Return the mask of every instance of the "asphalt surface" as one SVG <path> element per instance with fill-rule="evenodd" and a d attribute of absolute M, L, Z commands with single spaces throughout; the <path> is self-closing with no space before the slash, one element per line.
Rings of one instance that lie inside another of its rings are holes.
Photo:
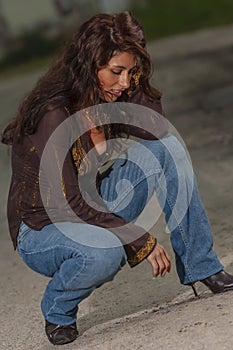
<path fill-rule="evenodd" d="M 163 105 L 168 118 L 182 137 L 190 153 L 204 203 L 212 226 L 216 252 L 228 271 L 233 273 L 232 205 L 233 135 L 233 114 L 233 25 L 222 28 L 197 32 L 154 42 L 148 45 L 155 68 L 153 81 L 163 93 Z M 106 284 L 95 292 L 80 305 L 78 324 L 80 336 L 74 343 L 64 346 L 65 349 L 117 350 L 123 348 L 127 350 L 136 349 L 191 349 L 195 350 L 205 349 L 228 350 L 232 349 L 233 306 L 233 292 L 214 295 L 199 283 L 198 288 L 201 294 L 199 299 L 193 298 L 191 290 L 179 284 L 174 265 L 174 258 L 168 236 L 165 232 L 163 218 L 154 227 L 155 234 L 173 257 L 173 269 L 169 276 L 163 279 L 152 279 L 149 265 L 145 262 L 133 269 L 126 267 L 117 275 L 113 282 Z M 0 231 L 0 286 L 1 290 L 0 309 L 0 349 L 25 350 L 45 350 L 55 348 L 48 343 L 44 332 L 44 325 L 40 310 L 40 300 L 48 279 L 34 273 L 25 266 L 13 250 L 9 237 L 6 220 L 6 201 L 10 178 L 10 158 L 5 147 L 0 145 L 0 162 L 1 166 L 0 179 L 1 184 Z M 25 94 L 35 84 L 36 80 L 43 72 L 38 72 L 0 81 L 0 124 L 1 130 L 16 110 L 18 103 Z"/>

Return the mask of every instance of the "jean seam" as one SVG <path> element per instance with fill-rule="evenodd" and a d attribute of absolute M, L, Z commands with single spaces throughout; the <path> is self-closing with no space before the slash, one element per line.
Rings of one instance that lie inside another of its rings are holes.
<path fill-rule="evenodd" d="M 158 174 L 161 170 L 160 169 L 156 171 L 152 171 L 147 174 L 145 178 L 145 176 L 141 176 L 133 185 L 133 187 L 129 189 L 130 190 L 124 192 L 118 199 L 115 205 L 113 207 L 112 205 L 111 211 L 113 212 L 116 208 L 125 198 L 140 182 L 150 177 L 150 176 Z"/>
<path fill-rule="evenodd" d="M 186 248 L 186 252 L 188 252 L 189 251 L 189 247 L 188 243 L 185 238 L 185 233 L 183 229 L 181 224 L 180 224 L 178 219 L 177 218 L 175 211 L 174 214 L 173 214 L 177 223 L 177 227 L 178 227 L 181 234 L 182 240 Z M 191 282 L 193 279 L 192 274 L 189 268 L 187 261 L 187 253 L 186 256 L 184 260 L 184 266 L 190 280 Z M 167 196 L 167 201 L 170 208 L 171 212 L 173 212 L 172 206 L 170 201 L 168 197 Z"/>
<path fill-rule="evenodd" d="M 30 232 L 32 230 L 29 228 L 27 228 L 24 233 L 23 231 L 22 233 L 20 232 L 17 239 L 17 244 L 20 244 L 26 237 Z"/>
<path fill-rule="evenodd" d="M 48 248 L 43 249 L 31 252 L 28 252 L 26 251 L 22 248 L 19 249 L 26 255 L 32 255 L 40 253 L 43 253 L 53 249 L 60 248 L 66 248 L 71 249 L 71 248 L 80 253 L 80 255 L 83 255 L 81 251 L 74 247 L 67 245 L 63 245 L 57 244 L 59 245 L 52 246 Z"/>
<path fill-rule="evenodd" d="M 82 253 L 81 254 L 83 261 L 81 269 L 79 269 L 79 273 L 73 277 L 73 279 L 69 282 L 71 283 L 77 278 L 84 269 L 86 267 L 87 255 Z"/>
<path fill-rule="evenodd" d="M 61 298 L 62 298 L 65 293 L 73 289 L 69 289 L 67 285 L 67 289 L 65 286 L 63 282 L 62 281 L 62 285 L 64 289 L 63 293 L 55 298 L 54 301 L 53 305 L 52 305 L 48 311 L 46 316 L 51 313 L 56 304 L 56 301 Z M 84 253 L 83 255 L 78 249 L 77 251 L 81 254 L 83 261 L 82 266 L 79 270 L 79 273 L 73 277 L 71 281 L 69 281 L 69 284 L 71 284 L 80 274 L 84 269 L 86 265 L 86 259 L 87 257 Z"/>

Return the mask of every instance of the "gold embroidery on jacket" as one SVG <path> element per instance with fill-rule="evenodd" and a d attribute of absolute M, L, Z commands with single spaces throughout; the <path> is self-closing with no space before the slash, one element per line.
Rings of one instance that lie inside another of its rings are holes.
<path fill-rule="evenodd" d="M 49 206 L 51 195 L 51 189 L 52 188 L 48 187 L 46 197 L 46 204 L 48 208 Z"/>
<path fill-rule="evenodd" d="M 136 265 L 140 262 L 146 257 L 148 256 L 148 255 L 152 250 L 154 246 L 155 246 L 157 241 L 156 240 L 152 235 L 150 235 L 146 243 L 132 258 L 128 259 L 128 262 L 131 267 L 135 266 Z M 132 246 L 131 248 L 134 250 Z"/>
<path fill-rule="evenodd" d="M 84 150 L 80 139 L 78 139 L 72 148 L 72 156 L 77 170 L 81 176 L 88 172 L 90 167 L 90 165 L 88 161 L 87 160 L 86 153 Z"/>
<path fill-rule="evenodd" d="M 60 177 L 62 190 L 63 194 L 63 195 L 66 199 L 66 189 L 64 179 L 62 173 L 62 168 L 60 163 L 57 149 L 54 148 L 54 153 L 55 155 L 58 168 Z"/>
<path fill-rule="evenodd" d="M 80 138 L 78 138 L 74 144 L 71 150 L 74 163 L 79 174 L 80 175 L 82 176 L 89 171 L 90 164 L 88 162 L 86 158 L 86 153 L 82 145 Z M 67 113 L 69 117 L 71 114 L 68 108 L 69 107 L 64 107 L 64 108 Z"/>

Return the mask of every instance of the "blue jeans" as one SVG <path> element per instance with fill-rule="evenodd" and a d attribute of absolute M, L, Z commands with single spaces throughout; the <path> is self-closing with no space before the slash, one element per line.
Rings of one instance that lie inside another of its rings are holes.
<path fill-rule="evenodd" d="M 101 194 L 109 209 L 113 212 L 129 221 L 135 221 L 155 191 L 160 205 L 164 212 L 168 228 L 171 232 L 171 241 L 176 257 L 177 270 L 181 283 L 186 284 L 203 279 L 223 269 L 212 247 L 213 242 L 210 226 L 199 195 L 196 183 L 184 149 L 174 136 L 167 136 L 161 140 L 151 141 L 143 141 L 133 146 L 128 149 L 128 159 L 125 163 L 124 157 L 116 160 L 108 177 L 104 178 L 101 185 Z M 52 278 L 49 283 L 44 294 L 41 305 L 44 318 L 55 324 L 67 325 L 75 322 L 79 303 L 88 296 L 98 286 L 112 279 L 126 262 L 124 250 L 117 238 L 110 231 L 91 225 L 68 222 L 45 226 L 40 232 L 32 230 L 22 223 L 18 239 L 18 250 L 22 258 L 29 267 L 38 272 Z M 70 231 L 81 237 L 89 235 L 88 241 L 96 242 L 98 232 L 102 234 L 101 248 L 94 243 L 92 247 L 76 242 L 78 241 L 61 232 Z M 106 240 L 106 247 L 103 249 L 103 240 Z"/>
<path fill-rule="evenodd" d="M 116 274 L 126 263 L 126 257 L 124 249 L 116 236 L 109 231 L 92 225 L 77 223 L 62 222 L 45 226 L 41 231 L 31 230 L 25 223 L 21 223 L 20 231 L 18 237 L 18 250 L 20 255 L 26 264 L 33 270 L 41 274 L 52 278 L 48 284 L 41 303 L 41 307 L 44 318 L 52 323 L 62 325 L 69 325 L 76 321 L 78 309 L 78 304 L 92 293 L 94 289 L 104 283 L 113 279 Z M 77 243 L 79 235 L 82 242 L 82 235 L 92 243 L 94 247 Z M 62 232 L 74 232 L 77 240 L 73 240 Z M 101 233 L 101 248 L 98 248 L 98 238 Z"/>

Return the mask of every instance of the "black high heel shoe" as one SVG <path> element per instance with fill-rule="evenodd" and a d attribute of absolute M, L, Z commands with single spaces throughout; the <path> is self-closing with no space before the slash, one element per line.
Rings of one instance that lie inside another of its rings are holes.
<path fill-rule="evenodd" d="M 76 323 L 74 323 L 70 325 L 64 326 L 56 325 L 51 323 L 46 320 L 46 323 L 45 328 L 46 334 L 50 342 L 54 345 L 60 345 L 67 344 L 74 341 L 77 338 L 78 334 Z"/>
<path fill-rule="evenodd" d="M 212 293 L 217 294 L 215 293 L 220 293 L 228 291 L 233 290 L 233 276 L 223 270 L 211 276 L 199 281 L 202 283 L 210 289 Z M 195 296 L 199 298 L 199 295 L 196 288 L 195 283 L 189 284 L 192 288 Z"/>

